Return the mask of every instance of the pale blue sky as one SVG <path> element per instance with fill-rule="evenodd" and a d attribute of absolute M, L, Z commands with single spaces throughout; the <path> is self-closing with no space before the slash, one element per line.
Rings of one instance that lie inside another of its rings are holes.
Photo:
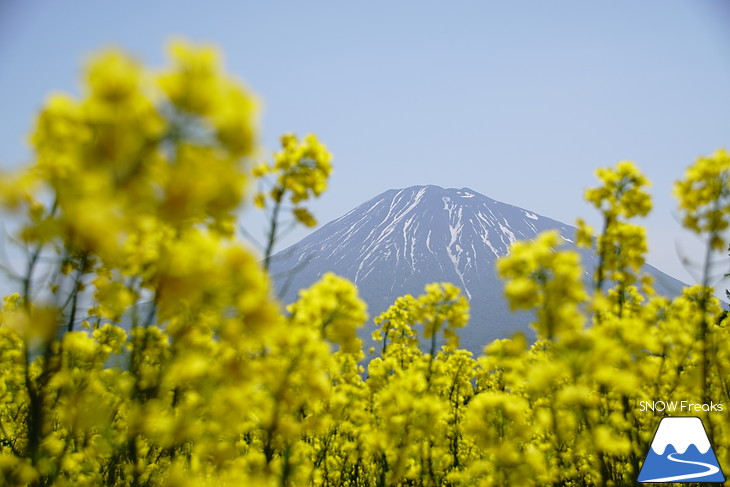
<path fill-rule="evenodd" d="M 654 213 L 648 220 L 652 264 L 686 281 L 694 281 L 678 261 L 676 246 L 693 255 L 701 251 L 694 238 L 680 233 L 670 187 L 695 157 L 730 145 L 730 6 L 725 0 L 561 1 L 406 1 L 192 2 L 0 1 L 0 166 L 15 167 L 30 157 L 23 142 L 34 114 L 50 91 L 76 91 L 81 62 L 101 46 L 119 45 L 152 66 L 162 66 L 165 40 L 175 36 L 218 44 L 224 53 L 228 70 L 244 81 L 265 101 L 262 129 L 264 145 L 273 150 L 279 133 L 315 131 L 336 156 L 331 190 L 313 207 L 321 222 L 329 221 L 386 189 L 422 184 L 471 188 L 485 195 L 572 224 L 579 215 L 598 225 L 597 214 L 581 201 L 583 189 L 594 184 L 593 169 L 632 158 L 653 181 Z M 304 230 L 291 236 L 288 242 L 305 234 Z"/>

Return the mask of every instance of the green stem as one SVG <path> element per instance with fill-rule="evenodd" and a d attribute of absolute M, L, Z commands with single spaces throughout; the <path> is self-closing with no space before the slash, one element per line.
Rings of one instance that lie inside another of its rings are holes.
<path fill-rule="evenodd" d="M 604 226 L 601 234 L 598 238 L 599 257 L 599 261 L 598 266 L 596 270 L 596 277 L 594 287 L 595 291 L 601 291 L 604 280 L 605 248 L 602 248 L 601 241 L 605 236 L 608 230 L 611 223 L 611 219 L 606 215 L 604 213 Z"/>
<path fill-rule="evenodd" d="M 279 215 L 281 208 L 281 201 L 283 198 L 283 194 L 278 199 L 277 197 L 273 211 L 265 250 L 264 269 L 268 272 L 270 266 L 271 258 L 273 251 L 273 247 L 275 243 L 277 235 L 277 231 Z"/>
<path fill-rule="evenodd" d="M 88 254 L 84 253 L 78 268 L 74 282 L 74 287 L 72 292 L 71 307 L 69 313 L 69 318 L 67 324 L 67 331 L 69 332 L 73 331 L 73 328 L 77 310 L 78 298 L 79 292 L 80 294 L 81 280 L 82 276 L 86 269 L 88 262 Z"/>

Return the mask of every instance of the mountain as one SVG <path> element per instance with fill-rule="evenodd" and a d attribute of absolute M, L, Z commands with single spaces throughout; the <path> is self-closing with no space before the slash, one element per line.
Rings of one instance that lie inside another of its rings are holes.
<path fill-rule="evenodd" d="M 507 253 L 510 245 L 517 240 L 530 240 L 543 231 L 554 229 L 559 231 L 567 248 L 573 248 L 574 227 L 515 206 L 496 201 L 467 188 L 449 189 L 429 185 L 389 190 L 356 207 L 341 217 L 328 223 L 299 242 L 273 256 L 271 267 L 279 293 L 285 303 L 295 301 L 298 290 L 309 286 L 329 270 L 354 282 L 368 305 L 370 316 L 375 317 L 383 311 L 399 296 L 406 294 L 420 295 L 425 285 L 432 282 L 447 281 L 458 285 L 470 302 L 471 318 L 468 326 L 460 332 L 462 346 L 474 352 L 480 352 L 485 344 L 497 338 L 505 338 L 520 330 L 534 337 L 529 327 L 533 314 L 525 312 L 511 313 L 503 296 L 503 284 L 496 276 L 495 260 Z M 677 296 L 683 286 L 681 282 L 647 265 L 645 270 L 654 277 L 657 291 Z M 590 282 L 590 272 L 598 261 L 590 251 L 580 250 L 586 269 L 586 283 Z M 363 338 L 369 339 L 371 328 L 363 332 Z"/>

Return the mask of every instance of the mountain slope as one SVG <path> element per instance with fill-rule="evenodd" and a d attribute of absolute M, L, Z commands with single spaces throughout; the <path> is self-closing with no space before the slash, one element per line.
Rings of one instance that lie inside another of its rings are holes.
<path fill-rule="evenodd" d="M 415 186 L 404 189 L 386 191 L 327 224 L 299 242 L 274 256 L 271 268 L 284 303 L 295 301 L 297 290 L 310 285 L 326 272 L 331 271 L 356 282 L 373 318 L 383 311 L 399 296 L 406 294 L 419 295 L 428 282 L 447 281 L 458 285 L 470 301 L 471 317 L 469 324 L 461 334 L 462 346 L 478 352 L 489 341 L 510 336 L 517 331 L 529 332 L 530 313 L 511 313 L 503 297 L 503 286 L 496 276 L 495 261 L 506 254 L 511 243 L 517 240 L 530 240 L 543 231 L 555 229 L 562 235 L 567 248 L 574 248 L 572 240 L 576 228 L 523 209 L 496 201 L 466 188 L 458 189 L 445 189 L 435 186 Z M 647 265 L 645 270 L 653 275 L 659 292 L 675 295 L 681 290 L 682 283 Z M 596 266 L 596 258 L 589 252 L 581 251 L 584 265 L 588 270 Z M 364 337 L 369 337 L 370 329 L 364 332 Z M 586 271 L 586 281 L 590 281 L 590 274 Z"/>

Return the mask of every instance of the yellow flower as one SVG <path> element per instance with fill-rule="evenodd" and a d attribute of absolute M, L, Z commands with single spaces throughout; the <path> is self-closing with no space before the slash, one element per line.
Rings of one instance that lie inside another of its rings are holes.
<path fill-rule="evenodd" d="M 603 182 L 603 186 L 586 190 L 585 199 L 592 203 L 606 215 L 620 215 L 630 218 L 637 215 L 646 216 L 651 209 L 651 197 L 642 189 L 651 184 L 641 173 L 631 161 L 620 161 L 615 168 L 601 168 L 596 171 L 597 178 Z"/>
<path fill-rule="evenodd" d="M 342 351 L 350 353 L 359 352 L 362 346 L 361 342 L 357 336 L 357 329 L 367 320 L 366 305 L 357 295 L 357 290 L 351 282 L 328 272 L 316 283 L 308 289 L 300 291 L 299 299 L 287 308 L 291 316 L 290 321 L 297 326 L 309 327 L 320 332 L 325 337 L 341 347 Z"/>
<path fill-rule="evenodd" d="M 317 221 L 316 220 L 309 211 L 303 208 L 295 208 L 293 211 L 295 218 L 306 226 L 309 227 L 313 227 L 317 225 Z"/>
<path fill-rule="evenodd" d="M 124 99 L 134 96 L 140 88 L 142 73 L 140 66 L 125 54 L 117 50 L 109 50 L 97 58 L 93 64 L 89 65 L 86 75 L 87 85 L 90 91 L 90 96 L 112 103 L 121 103 Z"/>
<path fill-rule="evenodd" d="M 589 225 L 587 225 L 583 219 L 579 218 L 577 221 L 576 240 L 576 245 L 579 247 L 590 248 L 593 246 L 594 234 L 594 229 Z"/>
<path fill-rule="evenodd" d="M 717 235 L 730 225 L 727 215 L 730 214 L 730 156 L 726 150 L 719 150 L 708 157 L 700 157 L 686 171 L 684 179 L 675 183 L 674 191 L 679 203 L 679 207 L 683 214 L 683 225 L 697 233 L 709 233 L 711 237 L 710 244 L 713 249 L 722 250 L 725 242 Z"/>
<path fill-rule="evenodd" d="M 536 329 L 540 338 L 553 338 L 566 331 L 581 329 L 585 320 L 576 307 L 587 298 L 582 282 L 582 271 L 579 255 L 573 251 L 557 251 L 556 247 L 562 242 L 556 230 L 540 234 L 534 242 L 517 242 L 512 245 L 509 253 L 497 261 L 497 270 L 500 277 L 507 280 L 505 287 L 505 295 L 512 310 L 537 308 L 537 321 L 533 325 Z"/>

